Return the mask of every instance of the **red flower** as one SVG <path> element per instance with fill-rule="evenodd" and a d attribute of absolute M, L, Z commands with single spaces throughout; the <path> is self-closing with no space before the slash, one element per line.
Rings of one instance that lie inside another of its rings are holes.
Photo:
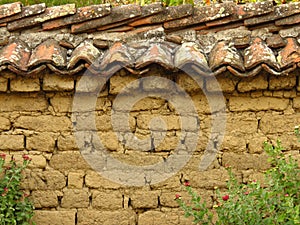
<path fill-rule="evenodd" d="M 245 195 L 248 195 L 249 193 L 249 191 L 244 192 Z"/>
<path fill-rule="evenodd" d="M 190 182 L 189 181 L 185 181 L 184 184 L 184 186 L 188 186 L 186 187 L 190 186 Z"/>
<path fill-rule="evenodd" d="M 4 161 L 6 157 L 6 154 L 2 153 L 0 155 L 0 159 L 1 157 Z"/>
<path fill-rule="evenodd" d="M 6 192 L 7 193 L 9 189 L 6 187 L 4 187 L 3 190 L 4 192 L 0 195 L 2 196 L 6 196 Z"/>
<path fill-rule="evenodd" d="M 23 155 L 23 159 L 26 161 L 31 161 L 31 158 L 27 155 Z"/>
<path fill-rule="evenodd" d="M 290 195 L 288 194 L 283 195 L 286 197 L 287 197 Z"/>
<path fill-rule="evenodd" d="M 227 201 L 229 199 L 229 195 L 225 195 L 221 198 L 225 201 Z"/>
<path fill-rule="evenodd" d="M 26 198 L 30 196 L 29 194 L 25 193 L 24 194 L 25 199 Z"/>
<path fill-rule="evenodd" d="M 175 199 L 180 199 L 181 197 L 181 195 L 180 194 L 176 194 L 175 197 Z"/>

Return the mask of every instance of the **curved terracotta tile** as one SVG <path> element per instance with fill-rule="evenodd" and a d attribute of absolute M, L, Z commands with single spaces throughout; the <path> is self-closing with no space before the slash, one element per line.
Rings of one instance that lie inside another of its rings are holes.
<path fill-rule="evenodd" d="M 226 66 L 229 65 L 234 68 L 238 69 L 240 71 L 244 72 L 245 70 L 242 57 L 237 50 L 233 45 L 234 44 L 229 44 L 228 42 L 222 41 L 216 44 L 213 48 L 209 56 L 209 65 L 212 70 L 214 70 L 222 66 Z"/>
<path fill-rule="evenodd" d="M 84 40 L 79 46 L 75 48 L 71 55 L 67 68 L 70 69 L 71 69 L 81 60 L 83 60 L 88 63 L 91 64 L 101 55 L 101 52 L 93 45 L 92 40 Z"/>
<path fill-rule="evenodd" d="M 40 64 L 46 63 L 46 64 L 50 63 L 56 66 L 57 67 L 65 67 L 66 65 L 67 50 L 61 47 L 58 42 L 52 39 L 47 39 L 49 40 L 44 41 L 33 50 L 31 56 L 29 60 L 28 67 L 34 67 Z"/>
<path fill-rule="evenodd" d="M 204 54 L 199 48 L 199 46 L 193 42 L 186 42 L 181 45 L 177 50 L 174 57 L 174 64 L 176 68 L 183 70 L 189 70 L 189 67 L 193 66 L 193 70 L 197 70 L 197 72 L 203 74 L 203 75 L 207 75 L 211 73 L 211 69 L 208 66 L 206 58 Z"/>
<path fill-rule="evenodd" d="M 296 39 L 292 38 L 286 38 L 287 43 L 285 47 L 280 51 L 279 52 L 277 58 L 279 64 L 281 68 L 285 68 L 297 63 L 300 62 L 300 47 Z"/>
<path fill-rule="evenodd" d="M 54 66 L 51 64 L 47 64 L 47 67 L 52 71 L 59 74 L 64 75 L 73 75 L 78 73 L 84 69 L 86 65 L 82 64 L 78 66 L 73 69 L 69 69 L 65 70 L 59 69 Z"/>
<path fill-rule="evenodd" d="M 245 49 L 244 54 L 244 63 L 246 70 L 251 69 L 263 63 L 268 65 L 274 69 L 280 72 L 280 68 L 278 62 L 277 64 L 276 58 L 273 51 L 265 44 L 261 38 L 258 37 L 254 39 L 249 47 Z"/>
<path fill-rule="evenodd" d="M 242 73 L 230 66 L 227 66 L 228 71 L 232 73 L 234 75 L 238 77 L 253 77 L 257 75 L 261 72 L 262 68 L 262 65 L 260 65 L 255 68 L 250 70 L 243 73 Z"/>
<path fill-rule="evenodd" d="M 20 40 L 16 40 L 2 48 L 0 52 L 0 66 L 3 65 L 7 64 L 12 65 L 19 69 L 23 71 L 27 71 L 27 64 L 29 60 L 30 54 L 30 50 L 27 44 Z"/>
<path fill-rule="evenodd" d="M 275 71 L 267 65 L 266 64 L 262 64 L 263 69 L 269 73 L 273 75 L 280 76 L 287 75 L 296 69 L 297 65 L 295 64 L 291 67 L 287 69 L 280 72 Z"/>
<path fill-rule="evenodd" d="M 46 65 L 42 65 L 32 70 L 28 71 L 24 71 L 20 70 L 13 66 L 9 65 L 8 66 L 7 68 L 11 71 L 19 75 L 24 75 L 28 76 L 35 75 L 40 73 L 44 70 L 46 69 Z"/>
<path fill-rule="evenodd" d="M 99 67 L 98 72 L 99 70 L 103 76 L 111 75 L 115 72 L 116 72 L 122 68 L 127 67 L 133 67 L 134 59 L 132 55 L 130 53 L 127 46 L 124 44 L 120 42 L 116 42 L 109 50 L 105 52 L 99 64 L 95 63 L 94 62 L 93 67 L 96 67 L 96 72 Z"/>
<path fill-rule="evenodd" d="M 174 69 L 173 58 L 171 53 L 168 49 L 164 48 L 163 44 L 159 43 L 149 43 L 149 48 L 145 51 L 143 55 L 136 59 L 135 66 L 138 69 L 142 68 L 154 63 L 158 64 L 168 69 L 172 70 Z"/>

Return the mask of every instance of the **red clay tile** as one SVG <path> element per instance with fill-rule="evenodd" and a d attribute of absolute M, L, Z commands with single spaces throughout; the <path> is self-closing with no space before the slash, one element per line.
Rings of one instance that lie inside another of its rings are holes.
<path fill-rule="evenodd" d="M 155 32 L 155 30 L 159 31 L 163 30 L 162 26 L 160 25 L 152 25 L 148 26 L 144 26 L 139 28 L 137 28 L 131 31 L 126 32 L 126 34 L 124 36 L 125 41 L 127 39 L 134 39 L 134 37 L 139 36 L 145 35 L 144 36 L 144 38 L 147 34 L 147 32 L 151 31 Z"/>
<path fill-rule="evenodd" d="M 29 76 L 39 74 L 48 67 L 45 65 L 41 65 L 36 68 L 35 68 L 32 70 L 28 71 L 24 71 L 20 70 L 17 68 L 13 66 L 9 65 L 8 64 L 8 69 L 13 72 L 19 75 L 24 75 Z"/>
<path fill-rule="evenodd" d="M 122 26 L 128 24 L 129 21 L 134 21 L 134 19 L 130 19 L 128 20 L 122 21 L 106 25 L 102 26 L 96 29 L 99 31 L 103 31 L 108 30 Z"/>
<path fill-rule="evenodd" d="M 263 63 L 268 65 L 273 68 L 274 68 L 279 71 L 279 66 L 277 62 L 274 54 L 272 50 L 264 43 L 262 39 L 257 37 L 253 40 L 251 45 L 244 51 L 244 64 L 246 69 L 251 69 Z"/>
<path fill-rule="evenodd" d="M 300 14 L 297 14 L 293 15 L 289 17 L 288 17 L 275 21 L 275 25 L 280 26 L 287 25 L 291 25 L 295 24 L 300 23 Z"/>
<path fill-rule="evenodd" d="M 169 21 L 164 23 L 164 27 L 167 29 L 172 29 L 180 27 L 192 25 L 201 23 L 214 20 L 232 15 L 234 11 L 235 4 L 233 3 L 223 3 L 219 4 L 216 4 L 212 6 L 206 6 L 198 8 L 195 7 L 194 10 L 193 15 L 182 19 Z"/>
<path fill-rule="evenodd" d="M 102 77 L 103 76 L 108 76 L 113 74 L 119 70 L 125 67 L 133 67 L 134 59 L 132 55 L 130 53 L 126 45 L 125 45 L 120 42 L 116 42 L 113 46 L 111 46 L 109 50 L 105 52 L 105 53 L 102 58 L 102 60 L 99 60 L 99 64 L 98 66 L 96 65 L 95 67 L 95 63 L 93 64 L 96 69 L 95 68 L 96 72 L 98 67 L 98 72 L 100 69 Z"/>
<path fill-rule="evenodd" d="M 135 66 L 138 70 L 154 63 L 158 64 L 168 69 L 173 70 L 174 68 L 173 62 L 172 55 L 167 46 L 162 45 L 164 44 L 158 43 L 149 43 L 149 48 L 145 51 L 143 55 L 136 59 Z"/>
<path fill-rule="evenodd" d="M 57 68 L 51 64 L 47 64 L 47 67 L 52 71 L 55 73 L 63 75 L 73 75 L 78 73 L 84 69 L 85 67 L 85 65 L 83 64 L 78 65 L 76 68 L 72 69 L 67 69 L 65 70 Z"/>
<path fill-rule="evenodd" d="M 97 18 L 103 17 L 111 13 L 111 8 L 109 4 L 103 4 L 101 5 L 94 5 L 78 8 L 76 13 L 72 16 L 66 17 L 43 23 L 43 30 L 49 30 L 58 28 L 66 26 L 72 24 L 78 23 Z"/>
<path fill-rule="evenodd" d="M 46 8 L 45 12 L 36 16 L 30 17 L 8 23 L 7 27 L 9 31 L 13 31 L 15 30 L 22 29 L 34 26 L 49 20 L 73 14 L 76 12 L 75 4 L 67 4 L 65 5 L 57 6 Z"/>
<path fill-rule="evenodd" d="M 244 22 L 246 26 L 250 26 L 255 25 L 261 23 L 269 22 L 274 20 L 290 16 L 295 14 L 300 13 L 300 2 L 296 2 L 292 3 L 279 5 L 274 7 L 274 11 L 266 15 L 258 17 L 247 19 Z"/>
<path fill-rule="evenodd" d="M 66 66 L 66 59 L 67 53 L 66 49 L 62 48 L 57 41 L 56 41 L 52 39 L 48 39 L 39 45 L 33 50 L 28 63 L 28 67 L 34 67 L 40 64 L 44 64 L 49 63 L 53 64 L 57 67 L 62 67 Z"/>
<path fill-rule="evenodd" d="M 92 40 L 85 40 L 73 51 L 68 64 L 66 68 L 70 69 L 74 68 L 77 63 L 82 60 L 88 63 L 88 64 L 92 64 L 100 55 L 101 54 L 99 50 L 93 45 Z"/>
<path fill-rule="evenodd" d="M 20 13 L 7 17 L 0 19 L 0 23 L 5 23 L 20 19 L 22 18 L 31 16 L 39 14 L 45 11 L 46 7 L 45 3 L 43 3 L 39 4 L 22 7 L 22 11 Z"/>
<path fill-rule="evenodd" d="M 175 6 L 177 7 L 172 6 L 162 9 L 160 13 L 152 16 L 142 18 L 136 21 L 129 24 L 131 26 L 139 26 L 149 24 L 154 24 L 181 18 L 191 15 L 192 15 L 193 11 L 193 7 L 191 5 L 185 4 L 186 5 Z"/>
<path fill-rule="evenodd" d="M 137 5 L 123 5 L 123 6 L 112 8 L 111 12 L 108 16 L 96 19 L 73 25 L 72 24 L 71 31 L 73 33 L 78 33 L 83 32 L 101 27 L 110 24 L 122 21 L 136 17 L 141 15 L 141 7 Z"/>
<path fill-rule="evenodd" d="M 300 62 L 300 47 L 296 39 L 292 38 L 286 38 L 287 43 L 285 47 L 278 53 L 277 59 L 279 64 L 281 68 L 285 68 Z"/>
<path fill-rule="evenodd" d="M 274 24 L 274 20 L 273 22 L 271 22 L 255 25 L 248 28 L 251 31 L 253 31 L 261 29 L 266 29 L 269 31 L 267 32 L 274 33 L 280 31 L 282 28 L 282 26 L 277 26 Z"/>
<path fill-rule="evenodd" d="M 131 26 L 123 25 L 125 26 L 121 26 L 107 30 L 107 32 L 125 32 L 133 30 L 134 28 Z"/>
<path fill-rule="evenodd" d="M 30 49 L 29 49 L 27 44 L 19 40 L 15 40 L 15 41 L 7 45 L 1 49 L 0 54 L 0 66 L 3 65 L 7 64 L 12 65 L 17 68 L 23 71 L 27 71 L 27 65 L 30 55 Z"/>
<path fill-rule="evenodd" d="M 232 44 L 230 45 L 226 42 L 225 41 L 221 41 L 216 44 L 212 50 L 209 56 L 209 65 L 212 70 L 214 70 L 220 67 L 227 65 L 244 72 L 245 70 L 243 63 L 243 60 L 241 56 L 238 52 L 237 50 Z"/>
<path fill-rule="evenodd" d="M 260 65 L 251 70 L 245 72 L 241 72 L 237 70 L 236 70 L 230 66 L 227 66 L 227 69 L 233 74 L 238 77 L 253 77 L 259 74 L 263 68 L 262 69 L 262 65 Z"/>
<path fill-rule="evenodd" d="M 257 16 L 263 15 L 269 13 L 273 11 L 273 2 L 271 1 L 262 1 L 264 2 L 248 3 L 249 4 L 236 5 L 233 10 L 233 14 L 231 16 L 213 21 L 207 22 L 206 25 L 210 27 L 213 26 L 217 26 L 226 24 L 252 17 Z"/>
<path fill-rule="evenodd" d="M 206 58 L 204 54 L 200 50 L 198 45 L 192 42 L 185 42 L 178 48 L 174 56 L 174 65 L 175 67 L 184 71 L 190 70 L 191 66 L 193 66 L 193 69 L 203 75 L 210 75 L 208 74 L 212 72 L 208 66 Z"/>
<path fill-rule="evenodd" d="M 15 3 L 0 5 L 0 19 L 3 18 L 8 17 L 21 12 L 21 2 L 15 2 Z"/>
<path fill-rule="evenodd" d="M 207 28 L 208 29 L 203 29 L 198 31 L 200 35 L 201 34 L 205 34 L 215 32 L 213 33 L 217 32 L 230 29 L 237 28 L 243 26 L 243 22 L 233 22 L 235 23 L 231 23 L 226 25 L 217 26 L 209 29 Z"/>

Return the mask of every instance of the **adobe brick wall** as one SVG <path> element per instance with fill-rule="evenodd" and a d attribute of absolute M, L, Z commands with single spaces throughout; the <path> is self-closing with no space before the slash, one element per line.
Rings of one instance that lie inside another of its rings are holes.
<path fill-rule="evenodd" d="M 81 75 L 71 76 L 62 76 L 48 72 L 29 77 L 14 74 L 6 70 L 1 72 L 0 89 L 0 151 L 20 159 L 23 153 L 29 154 L 32 160 L 23 183 L 23 188 L 31 193 L 31 198 L 36 208 L 34 220 L 39 225 L 112 225 L 116 224 L 129 225 L 169 225 L 173 224 L 190 225 L 192 220 L 184 218 L 174 199 L 175 194 L 179 192 L 185 195 L 181 183 L 185 179 L 189 179 L 193 187 L 212 205 L 213 186 L 225 187 L 227 176 L 224 166 L 228 164 L 234 167 L 242 180 L 246 181 L 255 177 L 261 177 L 261 172 L 269 166 L 265 163 L 266 158 L 262 148 L 262 141 L 281 139 L 286 149 L 300 159 L 299 150 L 300 146 L 293 135 L 293 127 L 300 122 L 300 94 L 299 69 L 290 75 L 277 77 L 264 73 L 252 78 L 238 78 L 225 73 L 218 76 L 218 82 L 222 88 L 226 103 L 226 132 L 223 142 L 215 160 L 206 171 L 198 171 L 199 163 L 205 149 L 210 132 L 210 124 L 211 114 L 207 100 L 202 90 L 212 93 L 216 90 L 213 79 L 203 77 L 200 87 L 188 75 L 181 72 L 171 73 L 167 70 L 151 65 L 149 73 L 139 76 L 133 76 L 123 70 L 112 76 L 105 88 L 98 97 L 96 108 L 96 126 L 103 143 L 116 159 L 136 165 L 152 164 L 171 154 L 176 147 L 180 136 L 180 118 L 171 104 L 164 99 L 152 97 L 145 98 L 137 103 L 132 110 L 129 121 L 130 126 L 138 137 L 145 138 L 149 136 L 149 124 L 152 117 L 161 116 L 169 130 L 163 142 L 156 147 L 151 153 L 136 151 L 119 142 L 112 128 L 110 116 L 115 97 L 131 82 L 145 76 L 159 76 L 169 78 L 185 89 L 193 101 L 197 111 L 194 121 L 200 123 L 200 133 L 196 151 L 185 167 L 170 178 L 160 183 L 141 187 L 127 187 L 104 178 L 94 171 L 82 157 L 74 138 L 71 117 L 74 92 Z M 140 86 L 145 90 L 156 88 L 163 92 L 165 87 L 162 83 L 153 87 L 152 83 L 141 83 Z M 85 125 L 82 130 L 89 129 L 89 124 Z M 122 100 L 126 104 L 126 94 Z"/>

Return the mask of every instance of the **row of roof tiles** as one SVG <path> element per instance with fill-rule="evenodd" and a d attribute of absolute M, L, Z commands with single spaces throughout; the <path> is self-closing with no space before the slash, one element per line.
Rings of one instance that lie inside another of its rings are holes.
<path fill-rule="evenodd" d="M 46 7 L 44 3 L 30 6 L 22 6 L 19 2 L 8 4 L 0 5 L 0 26 L 7 26 L 8 31 L 14 31 L 40 25 L 43 30 L 59 29 L 57 28 L 69 27 L 72 33 L 76 33 L 89 32 L 97 30 L 104 30 L 125 25 L 132 29 L 139 26 L 147 24 L 163 24 L 164 29 L 176 29 L 188 26 L 197 26 L 193 29 L 200 30 L 204 30 L 213 27 L 239 21 L 246 26 L 252 26 L 272 21 L 275 26 L 289 26 L 300 22 L 300 2 L 283 5 L 274 5 L 272 1 L 265 1 L 255 3 L 239 5 L 231 2 L 199 7 L 186 4 L 178 6 L 164 7 L 159 3 L 144 6 L 134 5 L 124 5 L 112 8 L 109 4 L 87 6 L 76 9 L 75 4 L 69 4 L 51 7 Z"/>
<path fill-rule="evenodd" d="M 31 6 L 23 6 L 18 2 L 10 4 L 0 5 L 0 56 L 0 70 L 8 69 L 20 74 L 33 74 L 48 68 L 57 73 L 66 74 L 75 74 L 87 68 L 94 72 L 105 74 L 110 74 L 123 67 L 134 73 L 144 73 L 150 63 L 156 63 L 170 70 L 191 70 L 204 75 L 217 75 L 227 70 L 237 76 L 255 76 L 263 69 L 275 75 L 287 74 L 300 66 L 300 2 L 284 5 L 275 6 L 272 1 L 268 1 L 241 5 L 237 5 L 231 2 L 202 7 L 194 7 L 190 5 L 184 5 L 166 8 L 157 3 L 141 7 L 137 5 L 126 5 L 112 8 L 109 4 L 96 5 L 78 8 L 71 4 L 47 8 L 44 3 Z"/>
<path fill-rule="evenodd" d="M 72 51 L 71 54 L 54 39 L 49 39 L 43 42 L 32 50 L 28 46 L 25 42 L 18 40 L 7 45 L 1 50 L 0 57 L 0 68 L 5 69 L 7 68 L 17 73 L 26 74 L 39 72 L 47 67 L 55 72 L 63 74 L 72 74 L 77 73 L 87 67 L 93 72 L 105 75 L 115 72 L 121 68 L 125 68 L 134 73 L 143 73 L 149 64 L 156 63 L 170 70 L 186 70 L 190 68 L 203 75 L 216 75 L 227 70 L 237 76 L 243 77 L 248 76 L 255 76 L 263 69 L 274 75 L 279 75 L 286 74 L 294 70 L 300 66 L 300 48 L 299 44 L 295 38 L 286 38 L 287 44 L 279 51 L 276 57 L 274 53 L 261 38 L 255 38 L 250 46 L 242 51 L 238 49 L 231 43 L 227 41 L 221 41 L 216 43 L 209 54 L 205 54 L 200 45 L 193 42 L 186 42 L 181 45 L 165 41 L 156 42 L 150 41 L 143 41 L 127 43 L 116 42 L 107 50 L 103 50 L 96 48 L 93 44 L 92 40 L 85 40 Z"/>

